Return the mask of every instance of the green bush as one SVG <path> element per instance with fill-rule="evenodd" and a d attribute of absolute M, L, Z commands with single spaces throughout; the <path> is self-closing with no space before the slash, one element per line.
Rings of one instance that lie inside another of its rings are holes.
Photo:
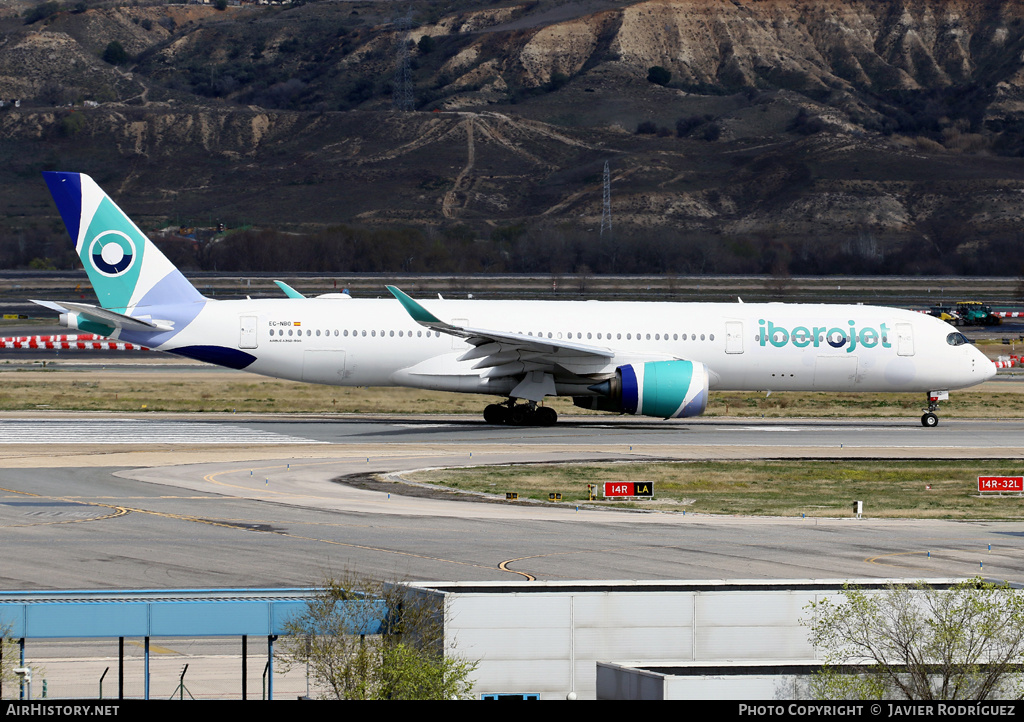
<path fill-rule="evenodd" d="M 128 62 L 129 58 L 128 54 L 123 47 L 120 42 L 115 40 L 109 43 L 103 53 L 102 58 L 105 62 L 114 65 L 120 65 Z"/>
<path fill-rule="evenodd" d="M 671 72 L 665 68 L 660 66 L 654 66 L 649 69 L 647 79 L 650 82 L 662 86 L 667 86 L 671 79 Z"/>

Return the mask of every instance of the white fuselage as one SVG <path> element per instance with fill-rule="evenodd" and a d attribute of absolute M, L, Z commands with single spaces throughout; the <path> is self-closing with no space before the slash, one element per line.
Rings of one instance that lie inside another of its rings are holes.
<path fill-rule="evenodd" d="M 892 308 L 836 305 L 710 303 L 428 300 L 423 303 L 435 316 L 453 325 L 553 339 L 614 352 L 609 360 L 568 353 L 555 369 L 554 380 L 558 395 L 588 395 L 587 386 L 613 373 L 618 365 L 648 361 L 683 359 L 705 363 L 713 390 L 928 391 L 962 388 L 982 382 L 994 374 L 993 364 L 949 325 L 924 314 Z M 273 377 L 344 386 L 405 386 L 451 391 L 507 395 L 517 382 L 514 376 L 486 378 L 473 362 L 457 359 L 471 347 L 465 340 L 419 326 L 396 299 L 310 299 L 207 301 L 196 318 L 159 349 L 166 350 L 192 345 L 215 345 L 243 351 L 256 358 L 245 370 Z"/>

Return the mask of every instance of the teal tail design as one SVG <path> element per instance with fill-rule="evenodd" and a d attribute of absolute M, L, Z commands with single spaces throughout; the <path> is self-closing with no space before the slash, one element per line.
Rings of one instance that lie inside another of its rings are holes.
<path fill-rule="evenodd" d="M 204 298 L 90 177 L 80 173 L 44 172 L 44 177 L 87 274 L 102 307 L 119 313 L 137 315 L 145 312 L 142 308 L 205 302 Z"/>

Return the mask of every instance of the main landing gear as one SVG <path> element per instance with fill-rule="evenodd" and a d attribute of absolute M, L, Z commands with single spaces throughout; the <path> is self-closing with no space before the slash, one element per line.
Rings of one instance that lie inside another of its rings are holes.
<path fill-rule="evenodd" d="M 549 407 L 538 406 L 536 402 L 531 401 L 521 404 L 516 404 L 514 399 L 510 398 L 505 403 L 488 405 L 484 411 L 484 419 L 486 423 L 495 425 L 500 424 L 508 424 L 518 426 L 553 426 L 557 421 L 557 413 Z"/>
<path fill-rule="evenodd" d="M 922 426 L 929 428 L 933 428 L 937 426 L 939 422 L 939 418 L 935 412 L 938 410 L 938 401 L 948 399 L 948 392 L 928 392 L 927 399 L 928 404 L 927 411 L 922 415 L 921 420 Z"/>

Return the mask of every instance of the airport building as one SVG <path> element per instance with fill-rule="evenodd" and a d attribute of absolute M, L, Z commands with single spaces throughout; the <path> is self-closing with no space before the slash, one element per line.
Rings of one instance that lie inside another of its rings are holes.
<path fill-rule="evenodd" d="M 476 698 L 577 699 L 783 699 L 795 697 L 821 659 L 808 640 L 809 606 L 852 583 L 869 592 L 908 580 L 851 580 L 563 581 L 416 583 L 407 585 L 443 610 L 445 652 L 476 663 L 473 693 Z M 203 697 L 292 698 L 308 695 L 304 670 L 275 666 L 274 647 L 290 616 L 300 614 L 315 590 L 147 590 L 116 592 L 0 592 L 0 622 L 21 640 L 25 666 L 36 663 L 37 650 L 55 640 L 73 640 L 91 650 L 80 660 L 47 661 L 49 680 L 36 679 L 31 698 L 93 697 L 92 681 L 62 679 L 70 675 L 98 679 L 107 664 L 105 698 L 127 697 L 166 698 L 170 689 Z M 164 647 L 185 648 L 194 640 L 219 640 L 221 653 L 159 659 Z M 960 580 L 928 579 L 934 588 L 945 588 Z M 136 654 L 126 661 L 126 638 Z M 186 678 L 183 665 L 196 665 Z"/>

